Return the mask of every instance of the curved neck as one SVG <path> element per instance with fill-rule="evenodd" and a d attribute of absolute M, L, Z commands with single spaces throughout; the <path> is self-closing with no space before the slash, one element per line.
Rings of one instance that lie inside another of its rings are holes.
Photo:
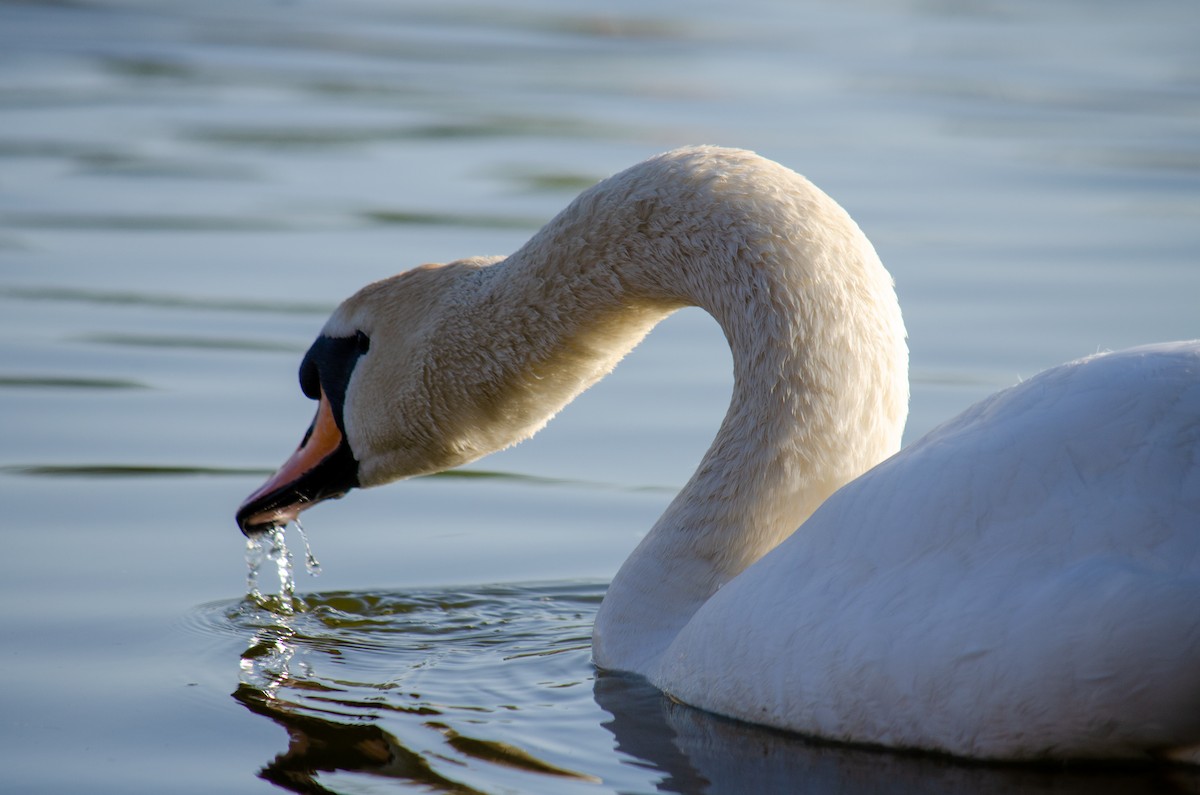
<path fill-rule="evenodd" d="M 890 277 L 861 231 L 837 204 L 789 169 L 745 152 L 699 148 L 672 152 L 629 169 L 587 191 L 507 260 L 473 271 L 442 334 L 443 342 L 466 351 L 485 345 L 488 390 L 504 395 L 503 408 L 487 416 L 495 436 L 462 448 L 495 449 L 530 435 L 570 399 L 604 375 L 663 317 L 686 304 L 702 307 L 719 322 L 732 348 L 734 372 L 733 398 L 723 423 L 697 470 L 614 579 L 596 621 L 593 658 L 603 667 L 649 674 L 662 651 L 707 597 L 788 536 L 833 491 L 898 449 L 908 398 L 904 330 Z M 478 394 L 481 377 L 459 372 L 452 379 Z"/>
<path fill-rule="evenodd" d="M 594 659 L 602 667 L 647 674 L 678 631 L 715 591 L 791 534 L 831 493 L 898 449 L 908 402 L 906 337 L 891 279 L 861 231 L 838 205 L 797 174 L 775 164 L 746 154 L 701 150 L 654 160 L 610 180 L 603 190 L 583 195 L 575 208 L 546 230 L 556 242 L 545 249 L 538 238 L 517 255 L 547 264 L 539 252 L 556 251 L 552 268 L 578 269 L 597 283 L 609 283 L 614 306 L 672 309 L 681 305 L 698 305 L 717 319 L 731 347 L 735 376 L 731 404 L 715 438 L 694 474 L 615 577 L 595 624 Z M 564 259 L 563 238 L 580 242 Z"/>

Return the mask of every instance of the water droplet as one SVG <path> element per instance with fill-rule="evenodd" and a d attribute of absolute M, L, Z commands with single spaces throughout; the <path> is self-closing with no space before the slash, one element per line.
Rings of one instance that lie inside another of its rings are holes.
<path fill-rule="evenodd" d="M 292 553 L 286 545 L 285 527 L 277 527 L 268 531 L 254 534 L 246 539 L 247 585 L 247 598 L 261 607 L 276 612 L 290 614 L 303 607 L 295 598 L 296 586 Z M 264 595 L 260 588 L 259 579 L 262 568 L 268 560 L 274 562 L 280 584 L 277 594 Z M 312 552 L 308 538 L 302 526 L 296 524 L 305 548 L 305 567 L 310 576 L 318 576 L 321 572 L 321 565 Z"/>
<path fill-rule="evenodd" d="M 286 545 L 285 528 L 277 527 L 267 532 L 271 543 L 270 548 L 267 553 L 267 558 L 275 562 L 280 582 L 280 597 L 285 607 L 290 607 L 295 591 L 295 583 L 293 572 L 292 556 Z"/>
<path fill-rule="evenodd" d="M 310 576 L 319 576 L 321 572 L 321 565 L 312 552 L 309 540 L 306 533 L 299 520 L 295 518 L 294 523 L 304 544 L 305 552 L 305 564 L 306 570 Z"/>
<path fill-rule="evenodd" d="M 265 558 L 264 539 L 261 534 L 254 534 L 246 538 L 246 552 L 245 557 L 248 568 L 247 581 L 247 596 L 254 601 L 262 600 L 262 595 L 258 587 L 258 576 Z"/>

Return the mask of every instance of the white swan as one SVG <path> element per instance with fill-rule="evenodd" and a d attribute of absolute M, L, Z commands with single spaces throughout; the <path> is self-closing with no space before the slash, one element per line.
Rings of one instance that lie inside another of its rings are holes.
<path fill-rule="evenodd" d="M 304 392 L 320 401 L 314 425 L 292 458 L 240 508 L 237 521 L 247 533 L 283 524 L 314 502 L 360 487 L 457 466 L 530 436 L 575 395 L 600 378 L 662 318 L 683 305 L 702 306 L 720 322 L 733 350 L 735 383 L 729 412 L 695 474 L 617 574 L 595 622 L 594 657 L 599 667 L 636 672 L 684 702 L 740 719 L 835 739 L 996 759 L 1167 756 L 1195 760 L 1200 737 L 1200 342 L 1161 345 L 1065 364 L 983 402 L 859 478 L 898 448 L 908 397 L 904 329 L 890 278 L 862 233 L 841 208 L 799 175 L 748 152 L 692 147 L 655 157 L 589 189 L 512 256 L 422 267 L 366 287 L 336 310 L 300 367 Z"/>

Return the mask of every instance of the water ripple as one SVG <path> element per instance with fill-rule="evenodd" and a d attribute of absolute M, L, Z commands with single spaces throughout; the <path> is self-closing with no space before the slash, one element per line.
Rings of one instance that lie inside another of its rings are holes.
<path fill-rule="evenodd" d="M 424 226 L 444 226 L 489 229 L 515 229 L 536 230 L 543 224 L 545 219 L 487 215 L 473 215 L 397 210 L 370 210 L 360 213 L 360 217 L 370 222 L 378 224 Z"/>
<path fill-rule="evenodd" d="M 288 224 L 274 219 L 239 216 L 157 214 L 96 214 L 72 212 L 19 212 L 0 215 L 0 225 L 16 228 L 72 231 L 217 232 L 281 231 L 289 228 Z"/>
<path fill-rule="evenodd" d="M 639 678 L 597 672 L 589 663 L 590 627 L 606 587 L 598 583 L 555 583 L 398 591 L 346 591 L 300 595 L 285 606 L 275 597 L 220 601 L 198 607 L 185 618 L 185 628 L 206 635 L 232 635 L 245 641 L 232 697 L 249 710 L 285 728 L 289 745 L 261 768 L 260 777 L 294 793 L 328 792 L 325 776 L 350 774 L 371 777 L 370 789 L 389 781 L 438 793 L 527 792 L 580 793 L 601 791 L 699 793 L 969 792 L 996 795 L 1018 792 L 1070 795 L 1193 791 L 1200 778 L 1187 768 L 1166 768 L 1148 776 L 1144 768 L 1103 766 L 991 766 L 928 755 L 843 746 L 728 720 L 674 702 Z M 611 743 L 622 761 L 615 764 L 606 755 Z"/>
<path fill-rule="evenodd" d="M 533 134 L 570 138 L 616 138 L 628 135 L 628 131 L 614 127 L 565 118 L 526 116 L 507 116 L 437 122 L 407 126 L 356 126 L 344 124 L 336 126 L 298 125 L 284 127 L 268 126 L 198 126 L 184 132 L 183 136 L 191 140 L 214 146 L 237 148 L 278 148 L 301 149 L 353 147 L 383 142 L 430 141 L 518 137 Z"/>
<path fill-rule="evenodd" d="M 269 476 L 273 470 L 265 468 L 211 467 L 187 465 L 93 464 L 60 464 L 56 465 L 12 465 L 0 466 L 0 472 L 17 475 L 47 477 L 77 477 L 100 478 L 220 476 Z"/>
<path fill-rule="evenodd" d="M 591 711 L 590 625 L 606 587 L 595 582 L 398 592 L 390 591 L 312 593 L 295 596 L 285 605 L 275 596 L 217 602 L 202 606 L 187 616 L 186 627 L 202 633 L 234 634 L 247 642 L 240 660 L 240 683 L 232 696 L 247 708 L 287 727 L 292 745 L 259 774 L 297 793 L 313 791 L 320 771 L 343 770 L 405 780 L 438 792 L 476 792 L 462 777 L 468 767 L 493 775 L 533 776 L 592 783 L 599 780 L 510 740 L 481 735 L 480 716 L 503 714 L 502 724 L 536 724 L 569 704 Z M 365 737 L 380 753 L 363 757 Z M 323 748 L 321 761 L 313 760 L 313 747 Z"/>
<path fill-rule="evenodd" d="M 189 309 L 282 314 L 315 315 L 324 316 L 329 314 L 337 304 L 329 303 L 312 303 L 256 300 L 230 297 L 207 297 L 192 295 L 146 293 L 133 291 L 109 291 L 80 288 L 51 286 L 14 287 L 0 287 L 0 297 L 26 300 L 96 304 L 100 305 L 143 306 L 164 309 Z"/>
<path fill-rule="evenodd" d="M 152 335 L 146 334 L 90 334 L 73 338 L 80 341 L 92 343 L 117 346 L 227 351 L 276 352 L 303 353 L 307 346 L 294 342 L 282 342 L 233 338 Z"/>
<path fill-rule="evenodd" d="M 104 390 L 149 389 L 150 387 L 145 383 L 129 379 L 79 376 L 29 375 L 0 375 L 0 388 L 38 388 L 61 389 L 100 389 Z"/>

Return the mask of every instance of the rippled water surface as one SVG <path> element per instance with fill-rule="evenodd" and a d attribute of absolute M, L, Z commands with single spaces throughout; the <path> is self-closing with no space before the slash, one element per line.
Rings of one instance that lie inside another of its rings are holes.
<path fill-rule="evenodd" d="M 1200 5 L 1175 2 L 860 3 L 508 2 L 0 2 L 0 676 L 0 790 L 18 792 L 625 792 L 1149 792 L 1200 789 L 1182 772 L 995 769 L 814 743 L 713 718 L 666 700 L 636 680 L 599 675 L 589 666 L 588 629 L 609 577 L 694 467 L 723 413 L 729 390 L 729 358 L 716 325 L 694 310 L 671 317 L 603 383 L 583 396 L 536 439 L 464 470 L 361 493 L 304 514 L 323 573 L 312 578 L 298 565 L 296 595 L 248 597 L 243 540 L 231 520 L 236 505 L 290 452 L 312 416 L 295 382 L 298 360 L 336 302 L 365 283 L 422 262 L 512 251 L 585 186 L 656 152 L 690 142 L 750 147 L 807 174 L 855 215 L 896 277 L 910 335 L 914 383 L 909 441 L 980 397 L 1054 363 L 1103 349 L 1200 335 Z"/>

